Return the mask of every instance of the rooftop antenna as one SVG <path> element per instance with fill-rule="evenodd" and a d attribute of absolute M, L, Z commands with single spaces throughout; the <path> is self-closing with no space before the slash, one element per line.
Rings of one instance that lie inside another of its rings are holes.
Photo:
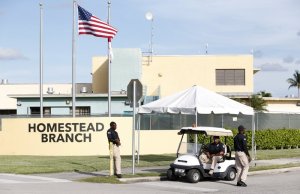
<path fill-rule="evenodd" d="M 149 52 L 150 56 L 150 60 L 152 63 L 153 48 L 153 14 L 151 12 L 147 12 L 145 15 L 145 18 L 149 21 L 151 21 L 150 36 Z"/>

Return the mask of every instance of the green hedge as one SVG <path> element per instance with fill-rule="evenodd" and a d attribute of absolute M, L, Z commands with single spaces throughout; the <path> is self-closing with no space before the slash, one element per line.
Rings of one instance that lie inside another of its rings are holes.
<path fill-rule="evenodd" d="M 255 135 L 255 139 L 257 148 L 257 150 L 262 149 L 274 149 L 295 148 L 299 148 L 300 146 L 300 129 L 278 129 L 276 130 L 267 129 L 263 130 L 257 130 Z M 237 133 L 237 129 L 229 129 L 233 131 L 233 137 L 231 137 L 227 138 L 227 145 L 229 145 L 232 149 L 233 147 L 233 138 Z M 251 145 L 252 131 L 248 130 L 247 129 L 246 134 L 249 149 L 251 149 Z M 206 144 L 210 142 L 209 138 L 203 136 L 199 136 L 198 138 L 198 142 L 203 142 L 203 140 Z M 221 141 L 225 143 L 224 137 L 221 137 Z M 188 138 L 192 140 L 193 142 L 193 136 L 192 136 Z"/>
<path fill-rule="evenodd" d="M 256 137 L 255 135 L 257 149 L 272 149 L 291 148 L 298 148 L 300 145 L 300 129 L 284 129 L 272 130 L 268 129 L 266 130 L 260 130 L 256 131 Z"/>

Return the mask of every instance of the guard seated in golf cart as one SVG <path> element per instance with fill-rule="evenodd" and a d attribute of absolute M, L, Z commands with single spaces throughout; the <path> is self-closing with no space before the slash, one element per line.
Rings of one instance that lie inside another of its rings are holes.
<path fill-rule="evenodd" d="M 213 142 L 207 145 L 203 145 L 202 154 L 201 152 L 199 158 L 202 163 L 206 163 L 211 164 L 209 174 L 212 175 L 216 164 L 218 162 L 222 162 L 224 161 L 225 147 L 225 146 L 222 142 L 221 144 L 220 137 L 218 136 L 213 136 Z"/>
<path fill-rule="evenodd" d="M 229 180 L 234 180 L 236 176 L 235 162 L 234 158 L 231 158 L 231 153 L 229 148 L 226 144 L 226 137 L 233 136 L 232 131 L 221 128 L 211 127 L 183 127 L 178 134 L 182 136 L 177 151 L 177 159 L 170 165 L 170 169 L 167 171 L 167 175 L 170 180 L 175 180 L 181 177 L 186 177 L 189 182 L 197 182 L 207 177 L 222 178 Z M 199 145 L 197 140 L 200 135 L 204 136 Z M 220 142 L 220 136 L 225 138 L 225 144 Z M 190 142 L 188 141 L 188 137 L 192 137 L 196 141 Z M 210 144 L 205 144 L 205 140 L 208 138 L 210 138 Z"/>

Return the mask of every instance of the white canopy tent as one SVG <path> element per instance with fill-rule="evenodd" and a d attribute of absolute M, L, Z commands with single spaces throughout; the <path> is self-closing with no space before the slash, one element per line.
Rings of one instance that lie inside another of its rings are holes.
<path fill-rule="evenodd" d="M 144 114 L 147 113 L 157 113 L 190 114 L 196 114 L 196 112 L 199 114 L 212 114 L 210 113 L 219 114 L 237 114 L 241 113 L 247 115 L 254 115 L 253 108 L 245 105 L 221 95 L 209 90 L 199 86 L 194 86 L 188 89 L 152 102 L 142 106 L 139 108 L 138 113 Z"/>
<path fill-rule="evenodd" d="M 253 108 L 245 105 L 209 90 L 199 86 L 193 86 L 193 87 L 169 96 L 160 99 L 142 106 L 138 110 L 138 114 L 160 113 L 183 114 L 194 114 L 196 118 L 196 127 L 197 125 L 197 114 L 210 114 L 212 113 L 217 114 L 232 114 L 236 115 L 240 114 L 248 115 L 252 115 L 252 151 L 253 153 L 255 128 L 254 122 L 254 112 Z"/>

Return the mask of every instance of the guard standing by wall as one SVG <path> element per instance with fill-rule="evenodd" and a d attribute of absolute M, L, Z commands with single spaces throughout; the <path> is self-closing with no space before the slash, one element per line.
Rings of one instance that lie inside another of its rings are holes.
<path fill-rule="evenodd" d="M 246 181 L 249 168 L 249 164 L 251 160 L 251 158 L 248 151 L 247 145 L 247 141 L 245 135 L 245 127 L 241 125 L 238 128 L 238 133 L 234 138 L 235 159 L 236 163 L 237 173 L 237 186 L 247 187 L 245 186 L 247 186 L 245 182 Z"/>
<path fill-rule="evenodd" d="M 120 139 L 118 134 L 116 130 L 117 126 L 118 125 L 114 122 L 111 122 L 110 125 L 110 129 L 107 130 L 107 136 L 109 143 L 112 142 L 113 144 L 113 151 L 114 169 L 114 175 L 118 177 L 118 178 L 122 178 L 121 171 L 121 161 L 120 150 L 119 148 L 121 145 Z"/>

